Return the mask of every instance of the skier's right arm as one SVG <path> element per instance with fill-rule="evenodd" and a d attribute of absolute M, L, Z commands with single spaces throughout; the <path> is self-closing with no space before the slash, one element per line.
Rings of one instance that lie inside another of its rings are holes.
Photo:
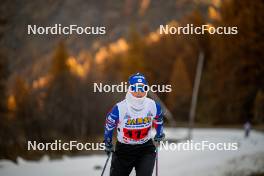
<path fill-rule="evenodd" d="M 104 136 L 104 140 L 106 143 L 110 143 L 112 142 L 112 138 L 114 130 L 117 125 L 119 118 L 119 111 L 117 106 L 115 105 L 112 109 L 107 115 L 105 125 Z"/>

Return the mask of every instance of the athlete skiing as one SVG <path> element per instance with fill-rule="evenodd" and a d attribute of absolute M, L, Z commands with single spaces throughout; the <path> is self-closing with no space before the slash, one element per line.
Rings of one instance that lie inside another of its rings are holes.
<path fill-rule="evenodd" d="M 163 132 L 163 115 L 162 110 L 159 104 L 153 100 L 147 97 L 147 82 L 144 75 L 139 73 L 136 73 L 129 78 L 129 88 L 124 100 L 116 104 L 108 114 L 106 120 L 104 138 L 106 149 L 108 155 L 113 152 L 110 172 L 110 176 L 128 176 L 134 167 L 137 176 L 151 176 L 154 168 L 156 154 L 156 150 L 151 137 L 151 132 L 152 124 L 156 130 L 156 134 L 153 141 L 159 142 L 164 139 L 165 136 Z M 112 138 L 115 127 L 117 130 L 117 141 L 115 151 L 113 151 Z"/>

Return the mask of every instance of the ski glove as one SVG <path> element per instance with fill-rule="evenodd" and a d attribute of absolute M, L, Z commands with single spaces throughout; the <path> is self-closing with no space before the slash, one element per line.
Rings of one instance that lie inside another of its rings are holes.
<path fill-rule="evenodd" d="M 154 140 L 156 142 L 160 142 L 160 141 L 164 140 L 165 136 L 165 134 L 163 133 L 160 135 L 155 134 L 157 135 L 155 135 Z"/>
<path fill-rule="evenodd" d="M 106 140 L 104 140 L 105 146 L 105 151 L 107 154 L 108 156 L 112 151 L 113 153 L 113 148 L 112 141 L 108 139 Z"/>

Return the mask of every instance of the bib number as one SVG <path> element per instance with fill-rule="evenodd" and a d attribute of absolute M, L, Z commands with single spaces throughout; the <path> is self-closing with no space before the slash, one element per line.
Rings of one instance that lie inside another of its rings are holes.
<path fill-rule="evenodd" d="M 146 127 L 148 128 L 138 129 L 131 129 L 123 128 L 124 137 L 129 138 L 127 139 L 140 140 L 146 137 L 147 136 L 150 129 L 150 127 Z"/>

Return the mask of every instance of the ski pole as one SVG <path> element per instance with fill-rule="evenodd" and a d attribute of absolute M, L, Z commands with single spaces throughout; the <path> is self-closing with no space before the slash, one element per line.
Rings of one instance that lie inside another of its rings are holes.
<path fill-rule="evenodd" d="M 109 155 L 108 153 L 108 156 L 104 166 L 103 170 L 101 174 L 101 176 L 103 176 L 104 173 L 107 165 L 110 157 L 112 153 L 111 151 Z"/>
<path fill-rule="evenodd" d="M 156 147 L 156 176 L 158 176 L 158 147 Z"/>

